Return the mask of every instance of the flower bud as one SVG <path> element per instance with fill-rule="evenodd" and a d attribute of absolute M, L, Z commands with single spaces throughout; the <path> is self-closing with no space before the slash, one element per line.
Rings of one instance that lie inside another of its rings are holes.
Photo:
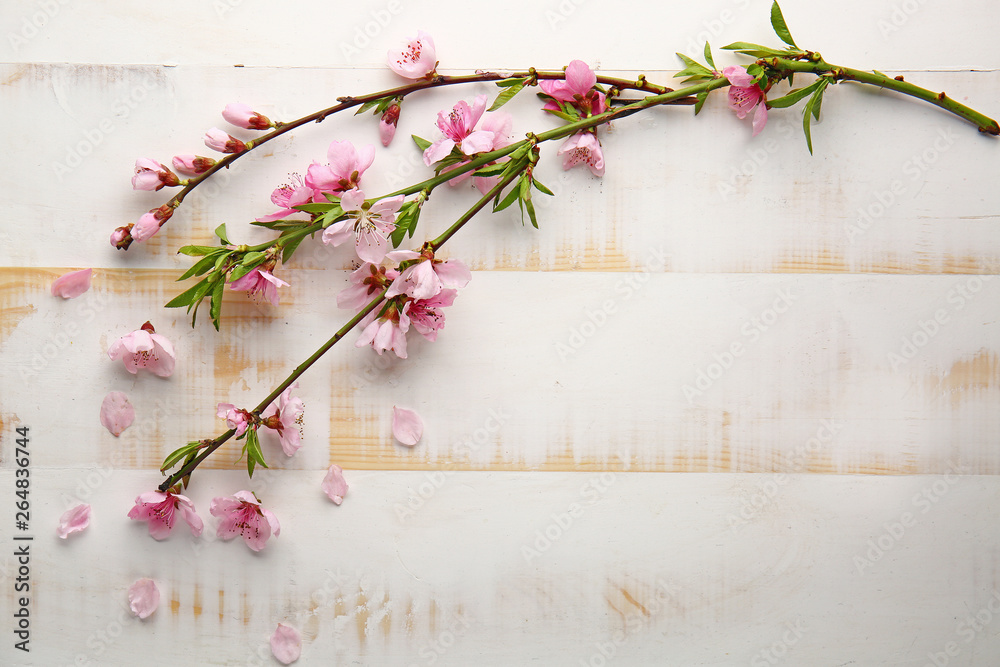
<path fill-rule="evenodd" d="M 240 153 L 246 150 L 246 145 L 240 140 L 217 128 L 213 128 L 206 132 L 204 139 L 205 145 L 210 148 L 219 152 L 226 153 Z"/>
<path fill-rule="evenodd" d="M 199 175 L 206 172 L 216 165 L 217 161 L 211 158 L 186 154 L 173 157 L 172 162 L 174 169 L 180 172 L 191 175 Z"/>
<path fill-rule="evenodd" d="M 398 103 L 393 102 L 381 116 L 379 127 L 380 136 L 383 146 L 388 146 L 394 137 L 401 109 Z"/>
<path fill-rule="evenodd" d="M 135 173 L 132 179 L 132 185 L 135 190 L 157 191 L 165 186 L 176 186 L 180 183 L 178 177 L 166 167 L 158 162 L 147 158 L 139 158 L 135 164 Z"/>
<path fill-rule="evenodd" d="M 264 130 L 271 128 L 273 124 L 267 117 L 252 110 L 248 105 L 240 103 L 232 103 L 227 105 L 223 111 L 223 116 L 226 121 L 234 125 L 245 129 Z"/>
<path fill-rule="evenodd" d="M 111 236 L 110 241 L 112 246 L 118 249 L 127 250 L 132 243 L 133 239 L 130 233 L 134 225 L 132 224 L 115 229 Z"/>
<path fill-rule="evenodd" d="M 156 234 L 164 222 L 172 216 L 174 209 L 169 204 L 165 204 L 157 209 L 152 209 L 141 217 L 131 230 L 131 239 L 137 242 L 142 242 Z"/>

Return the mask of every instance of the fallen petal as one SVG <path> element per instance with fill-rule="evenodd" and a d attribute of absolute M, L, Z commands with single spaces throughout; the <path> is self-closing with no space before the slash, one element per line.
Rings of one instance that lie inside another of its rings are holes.
<path fill-rule="evenodd" d="M 337 505 L 341 505 L 348 489 L 348 486 L 343 476 L 341 467 L 337 465 L 331 465 L 321 485 L 322 489 L 330 499 Z"/>
<path fill-rule="evenodd" d="M 57 532 L 61 539 L 66 539 L 70 534 L 82 531 L 89 526 L 91 515 L 91 505 L 87 504 L 79 504 L 64 513 L 60 518 L 59 524 Z"/>
<path fill-rule="evenodd" d="M 301 654 L 301 635 L 295 628 L 279 623 L 276 630 L 270 639 L 270 644 L 272 653 L 277 660 L 283 664 L 287 665 L 298 660 Z"/>
<path fill-rule="evenodd" d="M 423 428 L 423 424 L 421 418 L 414 411 L 403 408 L 399 408 L 394 406 L 392 428 L 393 436 L 402 444 L 408 446 L 415 446 L 422 436 Z"/>
<path fill-rule="evenodd" d="M 92 269 L 85 269 L 62 275 L 52 283 L 51 288 L 52 294 L 67 299 L 77 297 L 89 290 L 91 282 L 92 273 Z"/>
<path fill-rule="evenodd" d="M 151 615 L 158 607 L 160 596 L 158 589 L 155 583 L 152 579 L 144 578 L 136 581 L 129 589 L 128 594 L 130 606 L 133 613 L 141 619 L 144 619 Z"/>
<path fill-rule="evenodd" d="M 100 416 L 101 422 L 113 435 L 117 437 L 134 422 L 135 411 L 126 394 L 116 391 L 107 394 L 102 403 Z"/>

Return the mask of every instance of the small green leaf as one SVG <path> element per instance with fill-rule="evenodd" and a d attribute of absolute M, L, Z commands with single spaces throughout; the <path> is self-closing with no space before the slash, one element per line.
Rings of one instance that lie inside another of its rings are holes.
<path fill-rule="evenodd" d="M 810 116 L 814 117 L 818 121 L 823 92 L 829 83 L 829 79 L 820 79 L 817 87 L 813 95 L 805 105 L 803 115 L 803 127 L 806 138 L 807 144 L 810 154 L 813 154 L 811 139 Z"/>
<path fill-rule="evenodd" d="M 493 212 L 498 212 L 508 207 L 516 200 L 518 200 L 519 191 L 519 187 L 516 186 L 511 188 L 509 192 L 499 204 L 495 204 L 493 208 Z"/>
<path fill-rule="evenodd" d="M 506 88 L 498 95 L 496 99 L 487 111 L 494 111 L 500 108 L 516 96 L 524 87 L 524 83 L 522 82 L 513 84 Z"/>
<path fill-rule="evenodd" d="M 266 256 L 264 252 L 253 251 L 255 252 L 247 252 L 240 263 L 244 266 L 255 266 L 262 262 Z"/>
<path fill-rule="evenodd" d="M 499 81 L 496 82 L 496 85 L 501 88 L 506 88 L 519 85 L 523 86 L 526 80 L 525 78 L 510 78 Z"/>
<path fill-rule="evenodd" d="M 207 246 L 190 245 L 181 247 L 178 251 L 179 254 L 183 254 L 189 256 L 202 256 L 210 254 L 219 249 L 217 246 Z"/>
<path fill-rule="evenodd" d="M 708 91 L 704 91 L 696 94 L 697 101 L 694 108 L 695 115 L 698 115 L 708 97 Z"/>
<path fill-rule="evenodd" d="M 171 453 L 165 458 L 161 466 L 160 471 L 163 472 L 173 467 L 178 462 L 193 451 L 197 451 L 202 443 L 196 441 L 194 442 L 190 442 Z"/>
<path fill-rule="evenodd" d="M 783 42 L 794 48 L 798 48 L 793 39 L 783 17 L 782 13 L 777 1 L 775 0 L 772 5 L 771 10 L 771 24 L 777 35 Z"/>
<path fill-rule="evenodd" d="M 711 52 L 710 43 L 706 42 L 704 51 L 704 55 L 707 63 L 711 66 L 713 70 L 717 69 Z"/>
<path fill-rule="evenodd" d="M 320 217 L 319 219 L 324 229 L 343 217 L 345 214 L 340 205 L 338 204 Z"/>
<path fill-rule="evenodd" d="M 534 228 L 539 229 L 534 207 L 530 195 L 528 199 L 524 200 L 525 207 L 528 213 L 529 218 Z"/>
<path fill-rule="evenodd" d="M 185 280 L 193 276 L 200 276 L 214 266 L 217 258 L 213 255 L 208 255 L 197 262 L 186 271 L 182 276 L 177 279 L 178 282 Z"/>
<path fill-rule="evenodd" d="M 305 235 L 302 235 L 291 241 L 285 245 L 282 251 L 282 263 L 287 263 L 305 237 Z"/>
<path fill-rule="evenodd" d="M 231 244 L 227 237 L 226 224 L 224 223 L 216 227 L 215 234 L 222 242 L 226 244 Z"/>
<path fill-rule="evenodd" d="M 248 473 L 251 478 L 257 464 L 264 468 L 268 467 L 264 459 L 260 446 L 256 428 L 249 428 L 246 433 L 246 443 L 243 448 L 247 458 Z"/>
<path fill-rule="evenodd" d="M 532 179 L 532 183 L 535 188 L 544 194 L 551 196 L 555 196 L 553 192 L 536 179 Z"/>
<path fill-rule="evenodd" d="M 787 94 L 781 97 L 770 100 L 767 100 L 767 106 L 771 108 L 785 108 L 790 107 L 814 92 L 822 83 L 822 79 L 818 79 L 808 86 L 803 88 L 792 90 Z"/>
<path fill-rule="evenodd" d="M 485 166 L 474 172 L 473 176 L 488 177 L 498 176 L 504 173 L 509 165 L 508 161 L 498 164 Z"/>
<path fill-rule="evenodd" d="M 360 115 L 371 109 L 376 106 L 379 102 L 379 100 L 374 100 L 364 103 L 355 113 L 355 115 Z"/>
<path fill-rule="evenodd" d="M 329 211 L 337 205 L 330 203 L 321 203 L 309 203 L 298 205 L 292 208 L 311 214 L 321 214 Z"/>
<path fill-rule="evenodd" d="M 432 145 L 433 143 L 416 135 L 411 135 L 412 139 L 421 151 L 424 151 Z"/>
<path fill-rule="evenodd" d="M 207 283 L 208 279 L 206 278 L 174 298 L 164 306 L 168 308 L 173 308 L 186 306 L 190 306 L 193 302 L 201 287 Z"/>
<path fill-rule="evenodd" d="M 210 306 L 210 316 L 217 331 L 220 329 L 220 318 L 223 295 L 224 295 L 225 282 L 221 279 L 217 281 L 212 290 Z"/>
<path fill-rule="evenodd" d="M 788 49 L 782 50 L 778 50 L 756 44 L 744 42 L 736 42 L 721 48 L 725 50 L 731 50 L 746 54 L 758 58 L 775 57 L 783 57 L 799 54 L 798 50 L 793 51 Z"/>

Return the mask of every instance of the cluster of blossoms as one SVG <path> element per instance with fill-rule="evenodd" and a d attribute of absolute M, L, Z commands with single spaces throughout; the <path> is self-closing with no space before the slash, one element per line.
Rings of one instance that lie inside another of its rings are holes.
<path fill-rule="evenodd" d="M 586 64 L 579 60 L 574 60 L 566 67 L 564 80 L 548 80 L 538 83 L 547 99 L 544 110 L 551 113 L 562 113 L 574 118 L 586 118 L 604 113 L 608 108 L 605 94 L 595 88 L 597 82 L 596 75 Z M 567 170 L 579 164 L 585 164 L 595 176 L 603 176 L 605 168 L 603 152 L 595 127 L 572 135 L 560 148 L 557 154 L 563 157 L 563 168 Z"/>

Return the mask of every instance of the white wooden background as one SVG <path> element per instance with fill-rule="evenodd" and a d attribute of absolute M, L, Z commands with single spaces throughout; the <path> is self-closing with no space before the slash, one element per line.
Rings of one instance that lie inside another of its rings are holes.
<path fill-rule="evenodd" d="M 346 254 L 305 246 L 281 273 L 291 284 L 277 309 L 228 296 L 221 333 L 164 308 L 187 261 L 174 253 L 180 244 L 205 243 L 221 221 L 238 240 L 264 238 L 245 222 L 271 211 L 270 190 L 324 154 L 331 139 L 378 143 L 375 118 L 339 118 L 301 129 L 197 191 L 156 238 L 123 254 L 108 247 L 109 233 L 167 198 L 129 190 L 133 160 L 195 151 L 227 102 L 242 101 L 281 121 L 399 82 L 383 65 L 384 51 L 421 28 L 435 35 L 442 71 L 563 65 L 577 57 L 606 72 L 668 83 L 680 52 L 742 40 L 774 44 L 764 0 L 649 4 L 559 0 L 453 6 L 411 1 L 265 3 L 260 0 L 156 3 L 8 0 L 0 13 L 0 110 L 0 308 L 0 490 L 0 665 L 275 664 L 266 642 L 279 621 L 303 631 L 303 664 L 416 665 L 1000 665 L 1000 356 L 1000 280 L 1000 146 L 938 109 L 848 84 L 828 90 L 810 158 L 800 131 L 800 110 L 773 110 L 767 132 L 754 140 L 717 94 L 696 121 L 689 108 L 663 109 L 623 120 L 602 135 L 608 166 L 604 179 L 562 170 L 546 145 L 541 178 L 560 196 L 540 207 L 541 231 L 522 226 L 513 211 L 480 219 L 446 248 L 475 269 L 435 345 L 411 341 L 409 360 L 391 360 L 347 345 L 330 353 L 301 381 L 306 407 L 304 447 L 290 460 L 268 444 L 272 468 L 247 482 L 230 447 L 195 475 L 189 492 L 208 525 L 201 540 L 181 529 L 159 544 L 125 516 L 135 496 L 159 483 L 158 462 L 182 442 L 217 434 L 216 401 L 253 405 L 347 319 L 334 300 L 346 281 Z M 783 12 L 799 44 L 838 64 L 883 70 L 1000 116 L 996 3 L 848 0 L 831 5 L 785 0 Z M 31 428 L 31 653 L 14 651 L 14 428 Z M 407 102 L 396 141 L 365 176 L 366 192 L 387 191 L 426 173 L 406 135 L 432 136 L 435 111 L 494 87 L 430 92 Z M 252 488 L 280 518 L 283 532 L 261 553 L 215 539 L 210 499 Z M 104 354 L 111 341 L 148 319 L 178 347 L 177 372 L 168 380 L 128 373 Z M 433 195 L 417 238 L 438 234 L 474 199 L 463 187 Z M 117 440 L 98 423 L 99 402 L 109 390 L 125 391 L 137 408 L 137 422 Z M 164 597 L 158 613 L 141 623 L 128 614 L 125 589 L 138 577 L 154 577 Z M 417 408 L 427 424 L 424 440 L 411 450 L 392 443 L 391 406 Z M 83 266 L 96 269 L 92 291 L 65 303 L 47 293 L 55 276 Z M 81 500 L 95 506 L 89 531 L 63 542 L 54 535 L 59 514 Z M 330 463 L 342 464 L 351 490 L 341 508 L 328 502 L 318 485 Z M 526 94 L 513 104 L 516 135 L 553 126 Z M 739 60 L 716 51 L 720 67 Z"/>

